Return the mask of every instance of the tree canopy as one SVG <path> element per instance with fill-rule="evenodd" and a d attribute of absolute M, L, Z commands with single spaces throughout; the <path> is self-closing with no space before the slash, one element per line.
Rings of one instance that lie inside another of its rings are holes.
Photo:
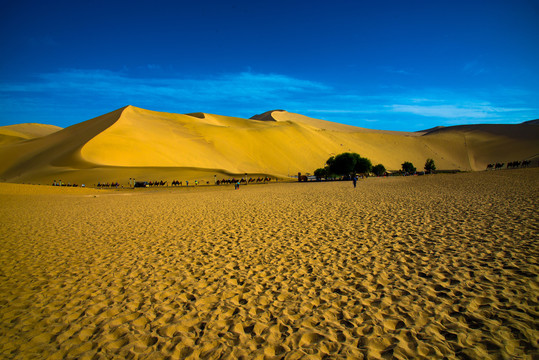
<path fill-rule="evenodd" d="M 372 165 L 371 161 L 367 158 L 363 158 L 358 155 L 359 157 L 356 162 L 354 169 L 355 172 L 358 173 L 362 174 L 366 174 L 370 173 L 372 169 Z"/>
<path fill-rule="evenodd" d="M 359 154 L 355 153 L 346 152 L 335 156 L 330 157 L 326 162 L 329 172 L 333 174 L 340 175 L 349 175 L 353 173 L 361 173 L 365 174 L 370 172 L 372 168 L 372 164 L 370 160 L 366 158 L 361 157 Z"/>
<path fill-rule="evenodd" d="M 326 168 L 319 168 L 314 171 L 314 176 L 319 180 L 328 176 L 328 169 Z"/>
<path fill-rule="evenodd" d="M 424 168 L 427 172 L 431 173 L 436 170 L 436 167 L 433 159 L 429 158 L 428 158 L 425 163 Z"/>
<path fill-rule="evenodd" d="M 377 176 L 379 176 L 383 175 L 386 171 L 385 166 L 381 164 L 377 164 L 372 168 L 372 172 Z"/>
<path fill-rule="evenodd" d="M 416 169 L 412 163 L 407 161 L 402 164 L 402 168 L 403 172 L 408 173 L 415 173 L 416 171 Z"/>

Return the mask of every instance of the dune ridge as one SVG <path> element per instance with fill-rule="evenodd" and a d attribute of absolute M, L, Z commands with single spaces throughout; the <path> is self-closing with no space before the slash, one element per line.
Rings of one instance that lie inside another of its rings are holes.
<path fill-rule="evenodd" d="M 281 112 L 285 110 L 271 110 L 264 113 L 255 115 L 250 118 L 251 119 L 263 121 L 278 121 L 273 117 L 273 113 L 276 112 Z"/>
<path fill-rule="evenodd" d="M 72 170 L 88 168 L 93 165 L 86 161 L 80 156 L 81 147 L 88 141 L 117 121 L 125 107 L 115 111 L 69 127 L 45 136 L 0 147 L 0 157 L 3 161 L 0 167 L 0 179 L 8 180 L 12 178 L 30 179 L 35 178 L 39 179 L 42 175 L 53 176 L 59 169 L 63 170 L 67 168 Z"/>
<path fill-rule="evenodd" d="M 483 170 L 488 163 L 531 160 L 535 163 L 539 160 L 539 127 L 533 123 L 513 125 L 475 125 L 440 128 L 422 132 L 404 132 L 373 130 L 311 118 L 281 110 L 274 110 L 246 119 L 204 113 L 176 114 L 146 110 L 132 106 L 126 107 L 42 137 L 0 145 L 0 180 L 12 182 L 35 182 L 48 183 L 61 176 L 79 182 L 118 181 L 124 184 L 128 183 L 130 169 L 148 180 L 186 178 L 187 174 L 197 177 L 195 172 L 201 169 L 199 177 L 209 181 L 208 172 L 223 175 L 265 174 L 285 178 L 298 173 L 311 173 L 333 155 L 348 151 L 356 152 L 371 159 L 373 164 L 382 163 L 387 169 L 398 170 L 403 161 L 412 161 L 420 170 L 427 158 L 434 159 L 438 169 L 459 170 Z M 142 173 L 134 169 L 147 169 Z"/>

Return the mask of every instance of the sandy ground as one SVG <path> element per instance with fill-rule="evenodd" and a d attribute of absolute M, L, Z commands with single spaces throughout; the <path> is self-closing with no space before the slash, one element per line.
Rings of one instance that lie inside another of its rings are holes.
<path fill-rule="evenodd" d="M 521 170 L 361 180 L 355 190 L 351 183 L 279 184 L 242 186 L 237 192 L 232 187 L 158 190 L 98 190 L 0 184 L 0 357 L 21 359 L 200 358 L 373 358 L 538 358 L 539 270 L 539 169 Z"/>

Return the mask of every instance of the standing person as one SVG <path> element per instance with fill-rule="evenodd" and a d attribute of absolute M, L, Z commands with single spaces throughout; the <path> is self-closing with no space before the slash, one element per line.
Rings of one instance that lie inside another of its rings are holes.
<path fill-rule="evenodd" d="M 354 188 L 356 188 L 358 178 L 357 175 L 354 174 L 352 179 Z"/>

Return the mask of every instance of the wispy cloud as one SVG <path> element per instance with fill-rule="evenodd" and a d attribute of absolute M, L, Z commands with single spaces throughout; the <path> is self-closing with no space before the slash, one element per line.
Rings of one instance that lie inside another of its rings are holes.
<path fill-rule="evenodd" d="M 464 106 L 451 104 L 441 105 L 396 104 L 388 106 L 392 111 L 399 113 L 409 113 L 426 117 L 435 117 L 452 120 L 458 122 L 474 120 L 474 121 L 483 120 L 494 121 L 500 118 L 500 114 L 509 113 L 528 112 L 536 110 L 532 108 L 504 107 L 495 106 L 482 102 L 468 104 Z"/>
<path fill-rule="evenodd" d="M 481 107 L 463 108 L 453 105 L 411 105 L 395 104 L 389 106 L 394 112 L 403 113 L 409 113 L 417 115 L 432 117 L 437 117 L 449 119 L 455 119 L 470 118 L 475 119 L 488 117 L 489 112 Z"/>
<path fill-rule="evenodd" d="M 282 74 L 260 73 L 249 71 L 202 77 L 164 77 L 159 65 L 149 64 L 136 69 L 147 76 L 135 75 L 126 69 L 122 71 L 68 69 L 63 71 L 36 75 L 31 81 L 21 82 L 0 83 L 0 107 L 4 110 L 0 116 L 0 122 L 46 122 L 64 126 L 90 118 L 129 104 L 154 110 L 183 113 L 199 111 L 218 113 L 224 115 L 246 117 L 271 109 L 280 108 L 310 116 L 361 126 L 374 121 L 380 129 L 412 130 L 430 126 L 476 122 L 519 122 L 537 117 L 537 110 L 523 101 L 516 88 L 510 94 L 503 90 L 457 92 L 445 89 L 375 89 L 368 93 L 350 90 L 346 92 L 320 82 L 296 78 Z"/>
<path fill-rule="evenodd" d="M 53 108 L 57 114 L 57 121 L 87 109 L 86 113 L 96 115 L 130 104 L 155 110 L 175 112 L 188 112 L 201 111 L 219 113 L 226 115 L 248 117 L 266 109 L 287 107 L 331 91 L 331 87 L 314 81 L 299 79 L 281 74 L 242 72 L 195 78 L 191 77 L 146 77 L 133 75 L 128 70 L 118 71 L 69 69 L 57 72 L 38 74 L 30 81 L 22 82 L 0 83 L 0 106 L 4 111 L 6 117 L 32 113 L 42 118 L 43 109 Z M 149 64 L 143 69 L 147 75 L 160 70 L 159 65 Z M 18 122 L 33 121 L 41 121 L 38 119 L 25 119 Z M 21 104 L 25 104 L 25 110 L 21 112 Z M 84 119 L 72 119 L 71 122 Z M 15 121 L 7 119 L 11 124 Z"/>
<path fill-rule="evenodd" d="M 165 101 L 175 100 L 185 102 L 201 102 L 231 100 L 236 100 L 240 98 L 254 100 L 284 98 L 291 94 L 325 91 L 330 90 L 328 86 L 311 81 L 303 80 L 279 74 L 264 74 L 248 72 L 228 74 L 205 78 L 147 78 L 130 76 L 125 72 L 115 72 L 104 70 L 78 70 L 74 69 L 53 73 L 41 74 L 37 76 L 36 81 L 31 82 L 0 85 L 0 93 L 53 93 L 59 96 L 79 96 L 85 94 L 94 98 L 104 98 L 123 99 L 132 104 L 142 99 L 146 102 L 148 98 Z M 157 65 L 149 64 L 148 69 L 158 69 Z"/>

